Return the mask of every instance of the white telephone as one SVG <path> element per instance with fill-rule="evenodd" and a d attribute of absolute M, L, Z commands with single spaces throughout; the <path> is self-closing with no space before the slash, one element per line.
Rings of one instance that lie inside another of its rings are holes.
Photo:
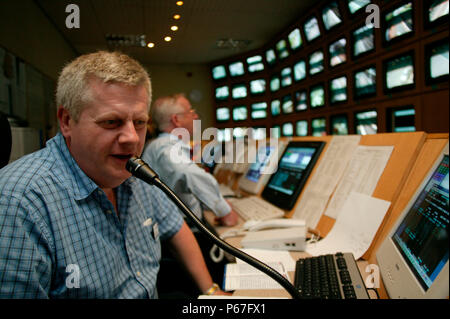
<path fill-rule="evenodd" d="M 255 231 L 273 228 L 286 228 L 306 226 L 305 221 L 300 219 L 286 218 L 279 218 L 277 219 L 271 219 L 262 221 L 250 220 L 247 221 L 243 224 L 242 229 L 248 231 Z"/>

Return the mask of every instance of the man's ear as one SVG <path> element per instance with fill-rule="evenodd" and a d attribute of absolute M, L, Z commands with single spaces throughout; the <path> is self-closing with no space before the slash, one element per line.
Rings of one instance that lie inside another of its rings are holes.
<path fill-rule="evenodd" d="M 170 116 L 170 120 L 173 126 L 176 127 L 180 127 L 180 123 L 178 119 L 177 114 L 173 114 Z"/>
<path fill-rule="evenodd" d="M 61 105 L 59 107 L 58 105 L 57 116 L 61 132 L 66 139 L 70 136 L 70 131 L 71 129 L 69 124 L 72 119 L 68 111 Z"/>

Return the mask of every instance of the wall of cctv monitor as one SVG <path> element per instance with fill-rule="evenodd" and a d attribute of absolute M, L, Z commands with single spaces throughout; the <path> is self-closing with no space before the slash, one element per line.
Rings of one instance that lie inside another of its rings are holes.
<path fill-rule="evenodd" d="M 408 0 L 383 3 L 380 12 L 381 29 L 377 29 L 371 24 L 366 24 L 362 18 L 365 6 L 374 2 L 369 0 L 322 1 L 322 6 L 307 14 L 282 37 L 275 40 L 270 46 L 243 58 L 214 65 L 211 69 L 212 78 L 215 82 L 216 116 L 216 122 L 260 120 L 327 107 L 359 103 L 381 95 L 390 96 L 394 93 L 415 89 L 417 80 L 417 57 L 424 58 L 426 86 L 447 82 L 449 78 L 449 47 L 447 39 L 426 43 L 422 55 L 417 48 L 418 42 L 414 40 L 414 48 L 401 53 L 401 47 L 395 44 L 412 37 L 418 32 L 417 27 L 423 26 L 420 31 L 434 31 L 436 26 L 448 23 L 449 11 L 449 0 Z M 339 115 L 327 115 L 328 125 L 322 125 L 326 117 L 316 117 L 317 121 L 310 118 L 299 129 L 295 123 L 283 130 L 284 124 L 279 125 L 280 136 L 302 136 L 305 131 L 312 135 L 333 134 L 375 134 L 377 130 L 378 115 L 386 122 L 386 129 L 397 132 L 415 130 L 414 119 L 416 115 L 414 111 L 396 110 L 387 110 L 377 115 L 377 109 Z M 370 55 L 376 51 L 381 53 L 380 63 L 376 65 Z M 233 101 L 247 105 L 225 105 L 221 103 Z M 348 116 L 353 116 L 353 127 L 349 128 Z M 423 15 L 423 24 L 415 21 L 418 15 Z M 349 63 L 350 72 L 340 65 Z M 393 47 L 398 54 L 388 54 Z M 341 75 L 335 73 L 334 69 L 343 71 Z M 345 15 L 356 23 L 348 22 Z M 350 23 L 351 27 L 342 27 Z M 313 50 L 304 50 L 313 46 Z M 316 78 L 321 82 L 312 81 Z M 407 119 L 408 123 L 402 124 Z"/>

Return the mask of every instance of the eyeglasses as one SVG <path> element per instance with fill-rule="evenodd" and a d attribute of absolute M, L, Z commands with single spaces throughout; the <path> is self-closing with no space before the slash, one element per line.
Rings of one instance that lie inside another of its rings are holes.
<path fill-rule="evenodd" d="M 195 109 L 191 109 L 185 112 L 176 113 L 177 115 L 180 114 L 187 114 L 196 115 L 197 113 Z"/>

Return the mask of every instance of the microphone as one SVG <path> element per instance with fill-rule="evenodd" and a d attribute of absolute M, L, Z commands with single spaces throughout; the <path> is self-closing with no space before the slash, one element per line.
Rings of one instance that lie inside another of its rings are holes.
<path fill-rule="evenodd" d="M 242 260 L 261 271 L 265 273 L 278 282 L 295 299 L 300 299 L 301 297 L 297 289 L 284 277 L 275 270 L 257 259 L 249 255 L 230 245 L 211 232 L 202 222 L 183 202 L 167 185 L 160 180 L 157 174 L 149 165 L 139 158 L 131 157 L 126 164 L 126 169 L 134 176 L 151 185 L 154 185 L 161 189 L 193 223 L 219 247 L 225 251 Z"/>

